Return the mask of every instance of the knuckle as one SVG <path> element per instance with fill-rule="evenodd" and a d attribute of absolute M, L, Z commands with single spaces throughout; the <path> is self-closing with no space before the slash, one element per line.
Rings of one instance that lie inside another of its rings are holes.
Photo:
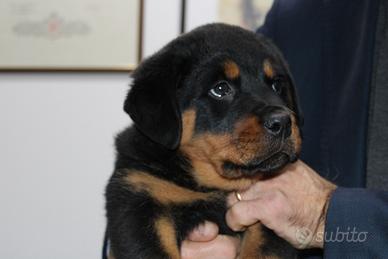
<path fill-rule="evenodd" d="M 276 200 L 279 200 L 283 198 L 284 197 L 284 193 L 280 190 L 282 189 L 276 188 L 274 192 L 274 196 Z"/>
<path fill-rule="evenodd" d="M 274 190 L 274 191 L 270 193 L 266 201 L 267 202 L 266 207 L 267 207 L 268 213 L 275 217 L 279 216 L 282 212 L 284 207 L 285 207 L 285 201 L 283 193 L 279 190 Z"/>
<path fill-rule="evenodd" d="M 280 202 L 280 201 L 282 198 L 282 191 L 281 193 L 280 189 L 277 188 L 272 191 L 267 193 L 266 200 L 266 202 L 271 204 L 276 202 Z"/>
<path fill-rule="evenodd" d="M 231 219 L 235 221 L 239 221 L 241 216 L 241 208 L 238 204 L 236 205 L 229 210 L 229 215 Z"/>
<path fill-rule="evenodd" d="M 226 215 L 226 219 L 227 223 L 229 226 L 233 231 L 237 231 L 239 229 L 237 229 L 238 227 L 236 222 L 239 222 L 238 216 L 235 216 L 239 214 L 237 214 L 236 209 L 233 208 L 229 210 Z"/>
<path fill-rule="evenodd" d="M 250 216 L 253 212 L 253 206 L 250 205 L 252 204 L 246 204 L 242 205 L 242 204 L 238 207 L 240 207 L 239 212 L 240 215 L 244 214 L 246 216 Z"/>
<path fill-rule="evenodd" d="M 236 232 L 240 230 L 239 226 L 237 225 L 233 225 L 229 227 L 231 228 L 231 229 Z"/>

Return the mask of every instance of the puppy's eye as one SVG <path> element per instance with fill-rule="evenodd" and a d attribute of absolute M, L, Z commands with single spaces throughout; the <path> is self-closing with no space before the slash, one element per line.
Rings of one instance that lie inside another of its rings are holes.
<path fill-rule="evenodd" d="M 233 94 L 233 90 L 231 86 L 225 81 L 220 81 L 222 82 L 217 83 L 214 87 L 209 90 L 209 95 L 217 99 L 222 99 L 227 96 L 229 96 Z"/>
<path fill-rule="evenodd" d="M 272 90 L 276 93 L 280 95 L 282 94 L 284 86 L 284 79 L 280 77 L 276 77 L 278 78 L 274 78 L 271 85 Z"/>

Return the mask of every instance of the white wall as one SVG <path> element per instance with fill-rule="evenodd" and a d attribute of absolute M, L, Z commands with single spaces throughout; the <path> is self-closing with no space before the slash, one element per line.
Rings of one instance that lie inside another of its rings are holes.
<path fill-rule="evenodd" d="M 122 111 L 122 104 L 129 79 L 127 74 L 99 75 L 24 74 L 0 75 L 0 236 L 0 258 L 19 259 L 86 258 L 98 258 L 102 241 L 104 224 L 103 195 L 104 186 L 112 170 L 113 156 L 113 134 L 130 122 Z"/>
<path fill-rule="evenodd" d="M 146 13 L 144 16 L 144 34 L 143 36 L 144 40 L 144 44 L 143 55 L 148 56 L 156 51 L 172 39 L 178 35 L 180 31 L 181 11 L 181 0 L 145 0 L 145 9 Z"/>
<path fill-rule="evenodd" d="M 207 23 L 217 22 L 218 14 L 218 9 L 219 1 L 211 0 L 186 0 L 186 31 L 189 31 L 194 28 Z"/>
<path fill-rule="evenodd" d="M 112 171 L 114 158 L 113 136 L 131 122 L 121 108 L 130 81 L 127 73 L 94 73 L 86 74 L 76 73 L 38 74 L 0 73 L 0 258 L 15 259 L 88 259 L 100 258 L 100 254 L 105 223 L 103 194 L 105 185 Z M 145 41 L 145 54 L 149 55 L 172 38 L 176 36 L 179 30 L 179 0 L 146 0 Z"/>

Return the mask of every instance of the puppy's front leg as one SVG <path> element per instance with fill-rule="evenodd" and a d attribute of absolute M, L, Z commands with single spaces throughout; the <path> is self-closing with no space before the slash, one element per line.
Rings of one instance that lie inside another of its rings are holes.
<path fill-rule="evenodd" d="M 269 258 L 273 259 L 276 257 L 269 256 L 265 256 L 261 250 L 261 247 L 264 242 L 262 232 L 262 227 L 260 223 L 257 223 L 253 225 L 249 227 L 248 227 L 243 236 L 241 246 L 239 258 L 242 259 L 251 259 L 255 258 L 260 259 L 269 259 Z"/>
<path fill-rule="evenodd" d="M 180 254 L 177 242 L 177 238 L 175 228 L 175 226 L 171 218 L 165 215 L 161 216 L 155 220 L 155 230 L 159 239 L 159 244 L 162 249 L 167 255 L 169 259 L 178 259 L 180 258 Z"/>
<path fill-rule="evenodd" d="M 141 217 L 132 215 L 132 217 L 128 215 L 124 216 L 124 220 L 117 223 L 116 227 L 110 229 L 110 237 L 111 245 L 108 258 L 111 259 L 180 259 L 180 254 L 176 236 L 176 232 L 174 224 L 171 218 L 164 213 L 155 216 L 151 215 L 147 216 L 144 212 Z"/>
<path fill-rule="evenodd" d="M 265 227 L 260 223 L 256 223 L 248 228 L 244 233 L 242 240 L 239 259 L 283 259 L 298 258 L 297 251 L 289 244 L 284 240 L 279 237 L 269 229 Z"/>

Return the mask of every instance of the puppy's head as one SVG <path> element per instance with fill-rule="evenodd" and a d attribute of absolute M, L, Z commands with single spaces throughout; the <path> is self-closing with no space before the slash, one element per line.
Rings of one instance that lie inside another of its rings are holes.
<path fill-rule="evenodd" d="M 223 177 L 232 179 L 251 176 L 274 171 L 295 160 L 300 152 L 301 140 L 299 127 L 302 121 L 290 72 L 279 51 L 265 38 L 237 27 L 220 24 L 213 24 L 201 27 L 174 40 L 160 51 L 143 62 L 133 74 L 133 85 L 126 100 L 124 109 L 130 115 L 139 131 L 155 142 L 171 150 L 179 150 L 193 160 L 209 164 Z"/>

